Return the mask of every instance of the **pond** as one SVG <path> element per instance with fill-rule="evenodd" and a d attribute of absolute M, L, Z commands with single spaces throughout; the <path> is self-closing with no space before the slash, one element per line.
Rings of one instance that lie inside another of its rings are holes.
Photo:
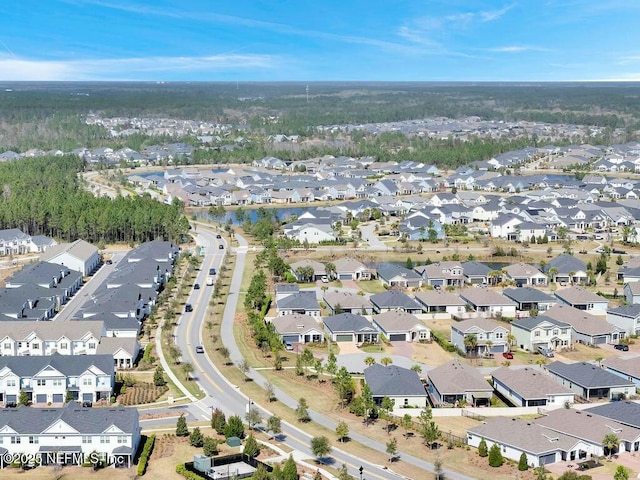
<path fill-rule="evenodd" d="M 194 215 L 199 218 L 205 219 L 211 222 L 215 222 L 228 223 L 230 220 L 233 225 L 241 225 L 242 222 L 239 222 L 236 213 L 237 210 L 228 210 L 222 219 L 212 216 L 206 211 L 202 211 L 194 212 Z M 281 222 L 288 219 L 295 214 L 296 217 L 306 212 L 315 210 L 314 208 L 296 207 L 288 207 L 280 208 L 266 207 L 265 209 L 269 212 L 276 210 L 278 218 Z M 247 218 L 254 224 L 258 219 L 258 209 L 251 209 L 247 208 L 243 210 L 245 218 Z"/>

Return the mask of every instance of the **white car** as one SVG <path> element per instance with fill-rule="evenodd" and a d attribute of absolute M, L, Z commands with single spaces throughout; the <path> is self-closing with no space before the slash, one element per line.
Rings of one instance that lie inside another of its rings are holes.
<path fill-rule="evenodd" d="M 327 276 L 323 276 L 321 279 L 322 283 L 329 283 L 329 280 Z"/>
<path fill-rule="evenodd" d="M 554 354 L 552 350 L 546 347 L 542 346 L 538 346 L 537 349 L 538 353 L 539 353 L 544 356 L 549 358 L 553 358 L 554 356 Z"/>

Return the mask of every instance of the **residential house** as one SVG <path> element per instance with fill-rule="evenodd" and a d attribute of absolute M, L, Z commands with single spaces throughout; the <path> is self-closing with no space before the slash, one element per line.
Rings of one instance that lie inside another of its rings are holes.
<path fill-rule="evenodd" d="M 57 408 L 32 408 L 24 406 L 0 409 L 0 435 L 1 443 L 0 452 L 11 456 L 24 455 L 34 458 L 38 454 L 42 460 L 42 465 L 66 464 L 79 465 L 92 458 L 91 453 L 99 459 L 109 459 L 114 466 L 119 465 L 131 467 L 139 447 L 141 435 L 138 410 L 133 407 L 97 408 L 82 408 L 72 401 L 63 407 Z M 7 465 L 3 462 L 0 466 Z"/>
<path fill-rule="evenodd" d="M 413 314 L 418 314 L 422 313 L 422 306 L 412 298 L 402 292 L 395 290 L 388 290 L 388 291 L 373 295 L 370 297 L 370 301 L 373 306 L 374 313 L 383 313 L 391 311 L 407 312 Z"/>
<path fill-rule="evenodd" d="M 423 279 L 418 273 L 413 270 L 397 265 L 388 263 L 377 266 L 377 275 L 381 283 L 386 286 L 392 288 L 396 287 L 405 288 L 410 288 L 421 287 L 423 284 Z"/>
<path fill-rule="evenodd" d="M 623 289 L 625 301 L 629 304 L 640 304 L 640 282 L 631 282 L 625 284 Z"/>
<path fill-rule="evenodd" d="M 576 461 L 587 458 L 589 451 L 589 445 L 578 438 L 553 431 L 533 421 L 504 417 L 494 417 L 488 419 L 481 424 L 467 430 L 467 445 L 477 448 L 484 439 L 488 449 L 497 444 L 500 448 L 503 456 L 515 462 L 519 461 L 523 453 L 526 455 L 527 464 L 535 468 L 562 461 Z M 592 451 L 600 451 L 596 449 Z"/>
<path fill-rule="evenodd" d="M 571 326 L 564 322 L 545 316 L 533 316 L 535 317 L 520 318 L 511 322 L 511 334 L 515 337 L 515 341 L 520 349 L 535 353 L 539 346 L 553 350 L 560 349 L 571 345 Z"/>
<path fill-rule="evenodd" d="M 384 398 L 387 397 L 394 401 L 394 409 L 411 408 L 423 408 L 428 405 L 426 389 L 419 376 L 415 371 L 394 365 L 385 366 L 378 364 L 374 364 L 364 369 L 365 382 L 370 388 L 374 402 L 380 407 Z"/>
<path fill-rule="evenodd" d="M 388 312 L 377 314 L 372 317 L 374 327 L 389 341 L 404 341 L 408 342 L 421 341 L 429 341 L 431 337 L 429 329 L 416 317 L 412 314 L 405 311 L 386 311 Z"/>
<path fill-rule="evenodd" d="M 583 310 L 595 314 L 600 314 L 604 315 L 607 311 L 608 307 L 608 303 L 607 299 L 582 287 L 575 286 L 557 290 L 554 295 L 563 303 L 573 307 L 579 310 Z"/>
<path fill-rule="evenodd" d="M 4 229 L 0 231 L 0 255 L 4 256 L 11 255 L 18 255 L 30 252 L 31 248 L 31 237 L 18 229 Z"/>
<path fill-rule="evenodd" d="M 427 265 L 415 267 L 414 269 L 424 280 L 424 284 L 433 286 L 437 288 L 449 286 L 461 286 L 463 282 L 463 269 L 460 262 L 450 261 L 444 261 Z"/>
<path fill-rule="evenodd" d="M 429 313 L 447 313 L 451 315 L 458 315 L 466 311 L 466 302 L 463 300 L 456 294 L 444 291 L 438 291 L 432 290 L 417 292 L 414 296 L 415 300 L 422 305 L 423 311 Z"/>
<path fill-rule="evenodd" d="M 458 361 L 454 360 L 427 371 L 428 393 L 434 406 L 488 406 L 493 393 L 493 389 L 476 368 L 462 364 Z"/>
<path fill-rule="evenodd" d="M 276 331 L 280 336 L 283 342 L 292 344 L 320 343 L 324 343 L 324 333 L 322 328 L 314 317 L 304 314 L 295 313 L 291 314 L 286 314 L 275 317 L 270 320 Z"/>
<path fill-rule="evenodd" d="M 371 280 L 371 270 L 361 262 L 349 257 L 344 257 L 334 261 L 336 279 L 341 280 Z"/>
<path fill-rule="evenodd" d="M 287 237 L 296 240 L 302 244 L 306 242 L 310 244 L 318 244 L 322 242 L 331 242 L 336 240 L 337 234 L 331 225 L 322 223 L 307 222 L 297 228 L 289 230 L 286 234 Z"/>
<path fill-rule="evenodd" d="M 451 343 L 455 345 L 460 351 L 472 354 L 482 353 L 483 354 L 500 354 L 509 350 L 508 340 L 509 330 L 504 324 L 489 319 L 481 318 L 475 318 L 453 323 L 451 326 Z M 474 337 L 475 346 L 470 352 L 465 340 L 469 336 Z"/>
<path fill-rule="evenodd" d="M 560 283 L 561 285 L 569 283 L 574 284 L 584 284 L 588 281 L 587 268 L 583 261 L 569 254 L 561 254 L 548 262 L 545 267 L 545 273 L 549 274 L 551 283 L 552 282 Z"/>
<path fill-rule="evenodd" d="M 40 255 L 40 260 L 65 266 L 72 270 L 80 272 L 84 276 L 88 276 L 94 273 L 98 269 L 101 264 L 101 257 L 96 247 L 83 240 L 76 240 L 75 242 L 59 244 L 49 248 Z"/>
<path fill-rule="evenodd" d="M 490 273 L 493 269 L 482 263 L 474 261 L 462 262 L 463 272 L 463 277 L 466 284 L 477 285 L 485 285 L 489 283 Z"/>
<path fill-rule="evenodd" d="M 328 311 L 333 315 L 341 313 L 351 313 L 365 315 L 369 315 L 373 313 L 373 306 L 367 296 L 343 291 L 336 291 L 334 292 L 326 291 L 323 296 L 323 300 L 326 305 Z"/>
<path fill-rule="evenodd" d="M 120 337 L 108 336 L 101 339 L 96 351 L 97 355 L 108 354 L 113 357 L 114 367 L 118 369 L 128 369 L 133 368 L 138 358 L 140 351 L 140 345 L 136 337 Z"/>
<path fill-rule="evenodd" d="M 316 281 L 327 275 L 326 266 L 322 263 L 309 259 L 306 259 L 293 263 L 289 265 L 292 273 L 295 277 L 298 282 L 311 281 Z M 311 269 L 308 271 L 313 271 L 311 278 L 303 277 L 303 269 Z"/>
<path fill-rule="evenodd" d="M 512 368 L 502 367 L 491 372 L 493 388 L 515 407 L 540 407 L 549 406 L 556 407 L 574 404 L 574 394 L 567 388 L 553 381 L 545 374 L 536 368 Z"/>
<path fill-rule="evenodd" d="M 626 380 L 633 382 L 637 390 L 640 390 L 640 365 L 637 358 L 624 358 L 610 357 L 603 359 L 602 364 L 603 368 L 612 373 Z"/>
<path fill-rule="evenodd" d="M 491 221 L 490 233 L 493 238 L 503 238 L 509 240 L 517 240 L 519 235 L 517 230 L 517 226 L 523 223 L 523 219 L 513 214 L 503 214 Z"/>
<path fill-rule="evenodd" d="M 640 334 L 640 304 L 631 304 L 607 310 L 606 315 L 606 321 L 620 328 L 628 336 Z"/>
<path fill-rule="evenodd" d="M 474 289 L 466 289 L 460 292 L 460 297 L 474 310 L 478 316 L 489 317 L 499 316 L 512 318 L 516 316 L 516 303 L 510 299 L 502 295 L 495 291 L 484 288 L 476 288 Z"/>
<path fill-rule="evenodd" d="M 96 355 L 97 347 L 105 333 L 103 321 L 36 322 L 16 320 L 0 322 L 0 356 L 30 356 L 51 355 L 56 352 L 65 355 Z"/>
<path fill-rule="evenodd" d="M 33 356 L 23 357 L 7 356 L 0 357 L 0 403 L 17 405 L 21 391 L 25 391 L 30 402 L 43 406 L 49 403 L 61 404 L 70 398 L 74 400 L 85 402 L 96 402 L 100 400 L 110 401 L 115 384 L 113 357 L 109 355 L 86 355 L 74 356 L 55 354 L 51 356 Z"/>
<path fill-rule="evenodd" d="M 320 317 L 320 308 L 315 291 L 299 291 L 299 292 L 288 295 L 283 298 L 277 298 L 276 303 L 277 316 L 297 314 L 315 317 Z"/>
<path fill-rule="evenodd" d="M 502 293 L 503 295 L 516 303 L 516 308 L 518 312 L 528 312 L 535 311 L 540 313 L 548 310 L 558 303 L 558 299 L 535 288 L 529 287 L 523 287 L 521 288 L 512 288 L 504 289 Z"/>
<path fill-rule="evenodd" d="M 379 333 L 365 317 L 351 313 L 343 313 L 323 318 L 325 329 L 330 336 L 331 340 L 335 342 L 379 343 Z"/>
<path fill-rule="evenodd" d="M 605 344 L 618 344 L 626 335 L 625 331 L 621 328 L 608 322 L 601 316 L 596 316 L 585 311 L 576 309 L 567 305 L 557 305 L 545 312 L 546 316 L 571 325 L 572 331 L 571 337 L 572 341 L 595 346 Z"/>
<path fill-rule="evenodd" d="M 628 397 L 636 393 L 634 382 L 625 379 L 593 364 L 584 362 L 572 363 L 565 363 L 556 361 L 544 367 L 552 379 L 568 388 L 577 395 L 588 401 L 595 399 L 606 399 L 610 400 Z"/>
<path fill-rule="evenodd" d="M 514 263 L 516 264 L 511 264 L 504 267 L 505 275 L 506 279 L 514 282 L 518 287 L 529 286 L 547 286 L 547 276 L 536 267 L 532 265 L 523 263 Z"/>
<path fill-rule="evenodd" d="M 586 412 L 614 420 L 622 424 L 638 428 L 640 428 L 640 404 L 626 400 L 625 401 L 613 402 L 601 404 L 584 410 Z M 640 448 L 640 444 L 635 444 L 631 445 L 625 445 L 625 451 L 637 452 Z"/>

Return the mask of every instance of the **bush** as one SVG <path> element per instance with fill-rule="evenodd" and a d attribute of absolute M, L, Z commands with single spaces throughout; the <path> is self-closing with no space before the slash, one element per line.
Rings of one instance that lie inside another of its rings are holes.
<path fill-rule="evenodd" d="M 494 443 L 490 449 L 488 457 L 489 457 L 489 465 L 492 467 L 500 467 L 504 463 L 504 459 L 501 452 L 500 447 Z"/>
<path fill-rule="evenodd" d="M 488 455 L 488 450 L 486 442 L 484 438 L 482 438 L 479 444 L 478 449 L 478 453 L 480 457 L 487 457 Z"/>
<path fill-rule="evenodd" d="M 147 438 L 144 445 L 143 450 L 138 462 L 137 475 L 142 476 L 145 474 L 150 456 L 152 452 L 156 437 L 156 435 L 154 434 Z"/>
<path fill-rule="evenodd" d="M 204 480 L 204 477 L 201 476 L 195 473 L 190 471 L 186 468 L 185 464 L 178 464 L 176 467 L 176 473 L 177 473 L 182 476 L 188 480 Z"/>
<path fill-rule="evenodd" d="M 244 446 L 243 451 L 244 454 L 251 458 L 256 457 L 260 451 L 259 446 L 254 436 L 250 434 L 247 439 Z"/>
<path fill-rule="evenodd" d="M 527 455 L 523 452 L 522 451 L 518 464 L 518 470 L 520 471 L 524 471 L 528 470 L 529 466 L 527 462 Z"/>
<path fill-rule="evenodd" d="M 203 442 L 203 453 L 207 456 L 214 456 L 218 454 L 218 450 L 217 448 L 218 444 L 217 440 L 211 437 L 204 437 Z"/>

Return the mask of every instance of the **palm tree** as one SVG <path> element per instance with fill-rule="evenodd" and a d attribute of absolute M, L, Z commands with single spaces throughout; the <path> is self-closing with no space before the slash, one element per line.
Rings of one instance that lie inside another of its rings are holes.
<path fill-rule="evenodd" d="M 464 344 L 466 351 L 467 355 L 471 352 L 475 352 L 475 351 L 477 347 L 477 336 L 474 334 L 469 334 L 464 337 Z"/>
<path fill-rule="evenodd" d="M 385 366 L 387 366 L 393 363 L 393 360 L 389 357 L 383 357 L 380 361 L 381 364 Z"/>
<path fill-rule="evenodd" d="M 375 358 L 371 356 L 367 356 L 364 360 L 364 363 L 368 366 L 374 365 L 376 362 Z"/>
<path fill-rule="evenodd" d="M 335 278 L 336 268 L 334 264 L 330 262 L 328 262 L 325 266 L 325 272 L 327 275 L 327 277 L 331 280 Z"/>
<path fill-rule="evenodd" d="M 515 336 L 511 333 L 509 333 L 506 338 L 507 338 L 509 352 L 511 349 L 516 340 L 517 340 Z"/>
<path fill-rule="evenodd" d="M 558 269 L 555 267 L 551 267 L 548 271 L 549 280 L 553 282 L 554 280 L 555 282 L 555 277 L 558 273 Z"/>
<path fill-rule="evenodd" d="M 569 275 L 570 284 L 573 286 L 574 282 L 574 278 L 576 273 L 577 272 L 571 271 L 570 270 Z"/>
<path fill-rule="evenodd" d="M 614 433 L 607 433 L 604 437 L 602 441 L 605 450 L 608 451 L 609 459 L 616 452 L 619 445 L 620 441 L 619 437 Z"/>
<path fill-rule="evenodd" d="M 491 347 L 493 346 L 493 342 L 491 340 L 487 340 L 485 343 L 485 354 L 489 355 L 491 352 Z"/>

